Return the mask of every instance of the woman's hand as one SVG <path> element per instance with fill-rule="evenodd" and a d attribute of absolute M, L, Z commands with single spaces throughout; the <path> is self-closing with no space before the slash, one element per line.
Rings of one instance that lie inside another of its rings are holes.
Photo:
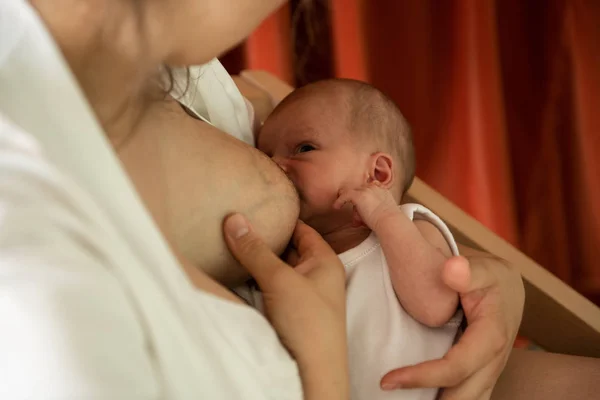
<path fill-rule="evenodd" d="M 465 400 L 486 400 L 490 398 L 493 389 L 506 363 L 519 327 L 524 307 L 524 289 L 520 275 L 509 267 L 506 262 L 487 254 L 470 249 L 461 249 L 461 253 L 468 257 L 453 257 L 446 262 L 443 273 L 443 280 L 449 287 L 458 292 L 468 325 L 460 339 L 442 359 L 429 361 L 391 371 L 382 378 L 381 387 L 387 390 L 398 388 L 435 387 L 446 388 L 441 396 L 442 400 L 458 399 Z"/>
<path fill-rule="evenodd" d="M 253 276 L 262 290 L 265 312 L 285 345 L 298 362 L 306 399 L 347 399 L 349 393 L 346 337 L 345 286 L 345 274 L 343 266 L 336 255 L 319 234 L 302 222 L 297 223 L 292 239 L 295 250 L 296 266 L 292 268 L 278 258 L 260 238 L 241 214 L 235 214 L 226 218 L 224 223 L 225 239 L 233 255 Z"/>

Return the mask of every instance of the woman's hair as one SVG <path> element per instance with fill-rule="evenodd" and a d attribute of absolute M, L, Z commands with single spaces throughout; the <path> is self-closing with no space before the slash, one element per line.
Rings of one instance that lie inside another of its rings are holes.
<path fill-rule="evenodd" d="M 164 95 L 165 97 L 171 94 L 175 87 L 176 83 L 173 68 L 165 64 L 161 68 L 159 80 L 160 80 L 160 85 L 162 86 Z M 190 85 L 191 76 L 189 68 L 185 66 L 185 85 L 181 93 L 178 97 L 185 95 Z"/>
<path fill-rule="evenodd" d="M 331 56 L 333 52 L 331 46 L 331 34 L 329 2 L 325 0 L 292 0 L 291 5 L 292 46 L 294 57 L 294 74 L 297 87 L 319 80 L 331 78 L 335 75 Z"/>
<path fill-rule="evenodd" d="M 173 71 L 171 67 L 165 64 L 164 66 L 163 64 L 163 71 L 165 72 L 160 72 L 164 75 L 162 80 L 166 82 L 163 86 L 165 86 L 163 88 L 165 95 L 167 95 L 173 90 L 175 82 L 174 83 L 174 78 Z M 189 71 L 188 69 L 188 73 L 189 75 Z"/>

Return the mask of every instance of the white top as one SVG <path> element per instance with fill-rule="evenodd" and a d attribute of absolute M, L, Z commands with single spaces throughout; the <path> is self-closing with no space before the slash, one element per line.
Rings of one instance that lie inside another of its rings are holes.
<path fill-rule="evenodd" d="M 248 307 L 231 303 L 195 289 L 183 272 L 135 192 L 53 40 L 30 5 L 23 0 L 1 0 L 0 5 L 0 393 L 0 399 L 273 399 L 302 399 L 301 385 L 296 365 L 278 341 L 277 335 L 263 316 Z M 217 72 L 222 82 L 228 78 Z"/>
<path fill-rule="evenodd" d="M 241 140 L 252 146 L 255 146 L 253 128 L 254 113 L 252 105 L 242 96 L 237 87 L 223 66 L 216 58 L 203 65 L 184 68 L 173 68 L 172 73 L 174 80 L 171 95 L 200 119 Z"/>
<path fill-rule="evenodd" d="M 358 246 L 339 255 L 345 267 L 347 276 L 347 321 L 350 371 L 351 400 L 434 400 L 437 394 L 437 389 L 420 389 L 385 391 L 381 390 L 379 384 L 384 374 L 396 368 L 443 357 L 455 340 L 458 328 L 462 320 L 461 310 L 442 328 L 429 328 L 413 319 L 401 306 L 394 291 L 389 273 L 388 265 L 377 237 L 373 232 L 367 239 Z M 448 228 L 437 216 L 421 205 L 409 204 L 400 207 L 410 219 L 424 219 L 436 225 L 446 239 L 454 255 L 458 254 L 456 244 Z"/>

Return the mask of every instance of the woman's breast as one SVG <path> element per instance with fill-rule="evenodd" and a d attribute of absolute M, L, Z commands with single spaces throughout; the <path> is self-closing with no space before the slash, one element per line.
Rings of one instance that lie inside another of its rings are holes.
<path fill-rule="evenodd" d="M 248 277 L 245 271 L 238 266 L 227 250 L 222 235 L 222 221 L 225 216 L 233 212 L 242 212 L 249 218 L 255 228 L 274 251 L 279 253 L 285 248 L 296 223 L 299 211 L 297 193 L 285 175 L 275 163 L 257 150 L 204 122 L 195 119 L 188 115 L 176 101 L 168 99 L 152 106 L 138 125 L 136 131 L 119 154 L 126 168 L 133 171 L 132 177 L 142 197 L 169 240 L 180 253 L 192 263 L 226 286 L 235 286 Z"/>

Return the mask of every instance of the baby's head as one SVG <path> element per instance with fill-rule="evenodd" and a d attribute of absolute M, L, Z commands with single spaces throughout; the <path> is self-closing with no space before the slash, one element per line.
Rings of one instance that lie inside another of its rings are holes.
<path fill-rule="evenodd" d="M 371 85 L 358 81 L 342 79 L 333 79 L 313 83 L 296 90 L 281 102 L 266 121 L 259 134 L 257 142 L 258 148 L 269 156 L 284 170 L 299 192 L 301 203 L 300 218 L 314 227 L 322 233 L 335 223 L 332 219 L 346 220 L 348 216 L 332 208 L 341 188 L 357 188 L 375 179 L 391 191 L 398 202 L 413 181 L 415 170 L 415 163 L 411 132 L 409 125 L 393 101 Z"/>

